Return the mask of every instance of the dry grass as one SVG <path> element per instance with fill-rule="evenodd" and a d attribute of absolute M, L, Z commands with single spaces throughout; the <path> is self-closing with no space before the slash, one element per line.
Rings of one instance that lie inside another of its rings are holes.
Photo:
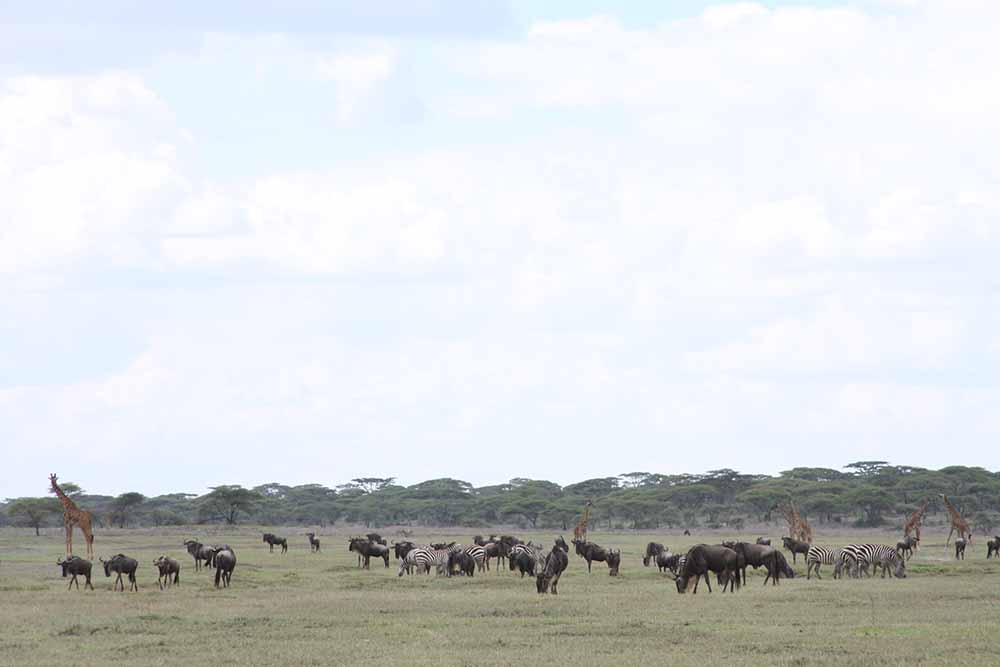
<path fill-rule="evenodd" d="M 97 537 L 98 554 L 126 553 L 140 559 L 140 593 L 114 593 L 102 570 L 94 581 L 96 592 L 68 592 L 54 560 L 62 553 L 61 530 L 40 538 L 11 529 L 0 532 L 0 663 L 18 665 L 139 664 L 335 664 L 364 659 L 383 664 L 509 664 L 515 658 L 564 664 L 715 663 L 725 660 L 748 664 L 896 664 L 997 664 L 997 578 L 1000 562 L 984 560 L 985 544 L 978 540 L 963 563 L 949 560 L 941 536 L 924 535 L 929 543 L 913 558 L 908 580 L 823 581 L 783 581 L 779 587 L 763 586 L 758 575 L 737 595 L 678 595 L 671 581 L 639 561 L 650 535 L 593 533 L 592 540 L 623 550 L 622 577 L 611 578 L 599 563 L 588 576 L 584 562 L 573 554 L 558 597 L 536 595 L 533 582 L 507 572 L 469 578 L 396 577 L 396 567 L 359 571 L 342 534 L 323 534 L 324 553 L 310 554 L 303 530 L 274 531 L 290 536 L 289 554 L 269 554 L 256 529 L 242 528 L 237 532 L 195 530 L 103 531 Z M 235 548 L 239 561 L 230 590 L 214 591 L 208 572 L 196 572 L 180 543 L 187 537 L 200 535 L 210 542 L 227 542 Z M 160 592 L 152 562 L 162 552 L 182 559 L 181 587 Z M 664 533 L 655 538 L 677 550 L 697 541 L 716 542 L 731 536 L 720 533 L 681 537 Z M 896 541 L 891 535 L 844 535 L 817 541 L 837 545 L 850 541 Z M 536 535 L 549 544 L 554 533 Z"/>

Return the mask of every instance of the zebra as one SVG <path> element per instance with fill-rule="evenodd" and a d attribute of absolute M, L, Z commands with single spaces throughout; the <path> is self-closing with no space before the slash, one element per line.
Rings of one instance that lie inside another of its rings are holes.
<path fill-rule="evenodd" d="M 517 544 L 512 546 L 509 553 L 508 558 L 509 569 L 513 572 L 516 568 L 521 570 L 522 578 L 525 573 L 534 576 L 536 567 L 540 564 L 544 563 L 542 556 L 542 548 L 538 546 L 530 544 Z"/>
<path fill-rule="evenodd" d="M 807 571 L 807 579 L 811 579 L 811 574 L 814 569 L 818 579 L 821 579 L 820 572 L 820 565 L 827 564 L 837 566 L 842 560 L 844 552 L 840 549 L 832 549 L 816 545 L 811 545 L 806 555 Z M 839 578 L 841 571 L 841 567 L 835 567 L 834 578 Z"/>
<path fill-rule="evenodd" d="M 872 577 L 876 568 L 880 568 L 884 579 L 891 565 L 896 578 L 906 578 L 905 562 L 893 546 L 878 544 L 850 544 L 841 548 L 846 560 L 853 561 L 851 569 L 853 576 L 858 576 L 862 573 L 868 575 L 869 564 L 872 568 Z"/>
<path fill-rule="evenodd" d="M 481 545 L 475 544 L 464 548 L 465 553 L 466 553 L 475 560 L 478 572 L 482 572 L 485 571 L 486 565 L 486 549 Z"/>
<path fill-rule="evenodd" d="M 400 565 L 398 575 L 400 578 L 404 572 L 409 573 L 415 568 L 419 572 L 422 568 L 425 573 L 429 573 L 431 566 L 437 564 L 437 555 L 435 551 L 427 547 L 413 547 L 400 561 Z M 445 560 L 447 559 L 447 555 L 445 555 Z"/>

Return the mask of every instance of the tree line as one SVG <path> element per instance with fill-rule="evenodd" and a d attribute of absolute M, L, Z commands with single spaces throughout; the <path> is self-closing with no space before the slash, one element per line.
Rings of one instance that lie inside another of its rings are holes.
<path fill-rule="evenodd" d="M 741 528 L 747 523 L 776 521 L 775 509 L 790 500 L 813 525 L 835 524 L 868 527 L 896 523 L 926 498 L 931 498 L 928 515 L 946 511 L 937 494 L 946 494 L 978 532 L 991 533 L 1000 525 L 1000 473 L 977 467 L 951 466 L 937 470 L 895 465 L 882 461 L 858 461 L 838 470 L 826 468 L 792 468 L 775 476 L 743 474 L 731 469 L 712 470 L 702 474 L 665 475 L 647 472 L 633 472 L 561 486 L 550 481 L 517 477 L 504 484 L 476 487 L 460 479 L 438 478 L 403 487 L 393 478 L 357 478 L 336 487 L 313 484 L 294 486 L 273 483 L 247 488 L 237 485 L 214 486 L 205 494 L 178 493 L 149 497 L 135 491 L 113 496 L 87 494 L 77 484 L 65 483 L 64 491 L 93 513 L 98 525 L 122 527 L 198 524 L 331 525 L 341 522 L 375 527 L 389 525 L 468 526 L 514 525 L 525 528 L 571 530 L 581 516 L 585 502 L 592 501 L 591 525 L 610 529 Z M 0 521 L 35 528 L 61 524 L 62 507 L 55 497 L 11 498 L 0 504 Z"/>

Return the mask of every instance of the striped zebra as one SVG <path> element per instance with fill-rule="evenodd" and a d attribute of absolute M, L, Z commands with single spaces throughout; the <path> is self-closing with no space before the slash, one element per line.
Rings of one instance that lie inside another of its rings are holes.
<path fill-rule="evenodd" d="M 884 579 L 891 566 L 894 577 L 905 578 L 905 562 L 893 546 L 878 544 L 851 544 L 843 547 L 844 559 L 851 565 L 852 576 L 868 575 L 870 566 L 872 568 L 871 577 L 875 575 L 875 568 L 880 568 Z"/>
<path fill-rule="evenodd" d="M 536 545 L 528 544 L 516 544 L 511 547 L 508 557 L 509 570 L 513 572 L 516 569 L 521 569 L 522 578 L 525 573 L 533 575 L 538 565 L 544 564 L 544 560 L 541 547 Z"/>
<path fill-rule="evenodd" d="M 832 549 L 816 545 L 811 545 L 806 555 L 807 571 L 807 579 L 811 579 L 811 574 L 814 569 L 818 579 L 821 579 L 820 572 L 820 565 L 827 564 L 835 566 L 834 578 L 839 578 L 842 566 L 838 567 L 838 563 L 842 562 L 843 552 L 841 549 Z"/>
<path fill-rule="evenodd" d="M 404 572 L 411 573 L 415 568 L 418 573 L 422 568 L 425 573 L 429 573 L 431 566 L 437 563 L 437 556 L 435 550 L 423 546 L 412 548 L 400 561 L 398 576 L 402 576 Z"/>
<path fill-rule="evenodd" d="M 475 545 L 475 544 L 465 548 L 464 551 L 475 560 L 478 572 L 482 572 L 485 571 L 486 565 L 486 549 L 481 545 Z"/>

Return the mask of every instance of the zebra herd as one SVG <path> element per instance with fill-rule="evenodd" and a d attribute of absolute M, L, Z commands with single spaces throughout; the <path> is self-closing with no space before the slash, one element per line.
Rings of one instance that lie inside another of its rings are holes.
<path fill-rule="evenodd" d="M 883 544 L 850 544 L 837 549 L 815 545 L 811 545 L 806 555 L 807 579 L 814 573 L 821 579 L 820 567 L 825 564 L 834 566 L 833 577 L 836 579 L 846 575 L 853 578 L 859 578 L 863 576 L 874 576 L 876 570 L 880 570 L 882 578 L 891 573 L 895 578 L 906 578 L 905 558 L 896 547 Z"/>

